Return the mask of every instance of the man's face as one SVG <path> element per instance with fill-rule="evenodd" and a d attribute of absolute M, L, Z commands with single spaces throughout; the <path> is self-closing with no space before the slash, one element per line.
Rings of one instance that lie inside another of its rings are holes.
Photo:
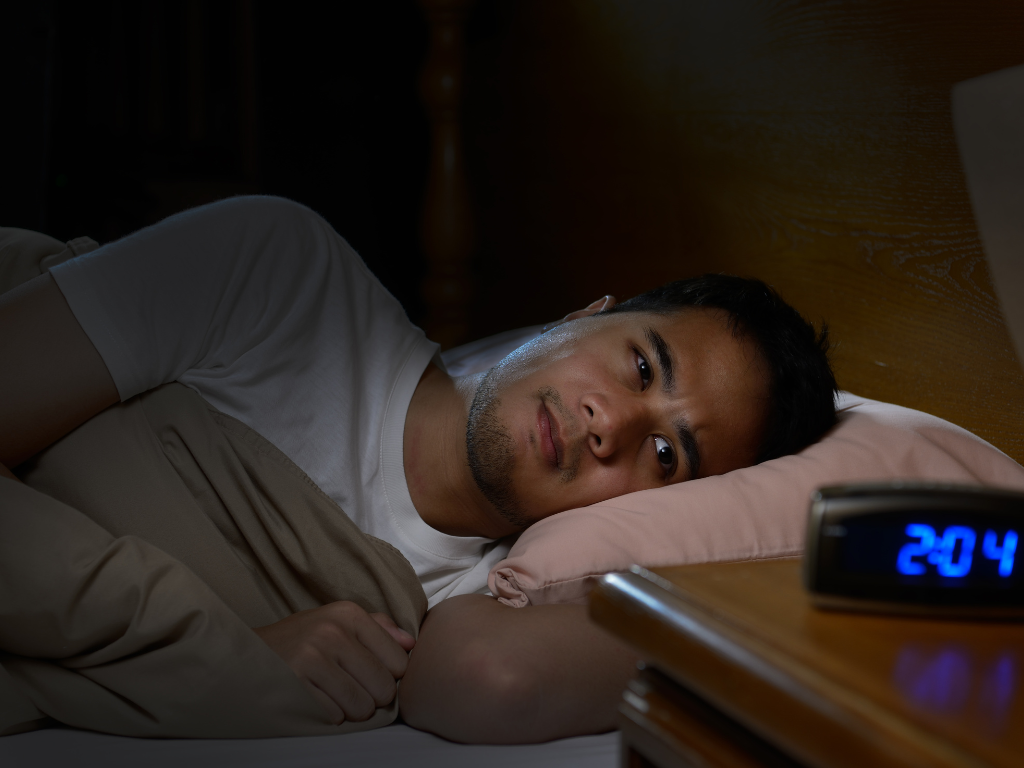
<path fill-rule="evenodd" d="M 754 343 L 728 329 L 728 315 L 718 310 L 688 309 L 668 315 L 629 312 L 585 318 L 559 327 L 510 355 L 486 375 L 473 401 L 466 433 L 470 467 L 479 488 L 506 521 L 521 528 L 557 512 L 596 503 L 622 494 L 730 471 L 753 464 L 762 435 L 769 383 Z"/>

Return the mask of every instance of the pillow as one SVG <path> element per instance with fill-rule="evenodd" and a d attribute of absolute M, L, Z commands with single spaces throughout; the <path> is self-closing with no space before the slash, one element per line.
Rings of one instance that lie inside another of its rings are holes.
<path fill-rule="evenodd" d="M 628 570 L 633 563 L 648 567 L 695 563 L 776 558 L 801 555 L 811 494 L 816 488 L 833 484 L 904 479 L 992 485 L 1024 491 L 1024 468 L 994 447 L 965 430 L 939 418 L 907 408 L 860 398 L 845 392 L 840 395 L 839 423 L 822 439 L 799 453 L 721 475 L 630 494 L 587 507 L 566 511 L 540 521 L 523 532 L 505 559 L 496 564 L 489 574 L 489 589 L 504 603 L 518 607 L 531 604 L 584 603 L 595 580 L 605 573 Z"/>

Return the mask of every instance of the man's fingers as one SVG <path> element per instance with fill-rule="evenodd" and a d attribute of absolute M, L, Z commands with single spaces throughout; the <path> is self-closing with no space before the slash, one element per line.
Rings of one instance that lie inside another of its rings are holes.
<path fill-rule="evenodd" d="M 379 662 L 386 669 L 393 679 L 400 679 L 405 673 L 408 662 L 408 653 L 378 622 L 367 615 L 367 621 L 358 623 L 354 628 L 356 637 L 361 644 L 370 651 Z"/>
<path fill-rule="evenodd" d="M 376 622 L 407 652 L 411 651 L 415 645 L 415 640 L 412 635 L 399 627 L 387 614 L 381 613 L 374 613 L 369 616 Z"/>
<path fill-rule="evenodd" d="M 393 701 L 397 691 L 395 679 L 376 656 L 349 632 L 338 626 L 319 626 L 309 636 L 313 642 L 296 649 L 288 663 L 300 678 L 320 691 L 343 713 L 342 720 L 362 721 L 370 717 L 377 706 L 383 706 Z M 327 707 L 332 719 L 340 723 L 337 710 Z M 393 645 L 393 641 L 381 631 L 381 636 Z"/>
<path fill-rule="evenodd" d="M 392 680 L 401 678 L 404 674 L 408 663 L 408 653 L 399 643 L 381 624 L 361 608 L 353 603 L 339 602 L 324 607 L 333 610 L 332 614 L 339 628 L 349 637 L 353 637 L 372 657 L 378 665 L 383 665 Z M 365 663 L 365 657 L 360 655 L 353 656 L 359 659 Z M 396 625 L 396 632 L 404 634 Z"/>
<path fill-rule="evenodd" d="M 365 688 L 344 670 L 332 664 L 325 664 L 309 669 L 306 678 L 313 688 L 328 698 L 333 705 L 343 713 L 341 719 L 335 719 L 336 724 L 345 720 L 360 722 L 370 718 L 378 705 Z M 328 712 L 333 710 L 328 706 Z"/>
<path fill-rule="evenodd" d="M 334 725 L 339 725 L 345 721 L 345 716 L 344 712 L 338 704 L 319 688 L 308 680 L 304 678 L 300 678 L 315 700 L 325 709 L 328 714 L 329 719 Z"/>
<path fill-rule="evenodd" d="M 369 718 L 377 706 L 383 706 L 393 701 L 397 692 L 396 680 L 404 675 L 408 662 L 407 650 L 414 644 L 411 636 L 382 614 L 372 617 L 362 608 L 351 602 L 341 601 L 298 613 L 274 624 L 254 630 L 291 668 L 299 678 L 318 691 L 317 698 L 337 723 L 344 719 L 359 721 Z"/>
<path fill-rule="evenodd" d="M 394 674 L 383 663 L 379 656 L 379 649 L 368 649 L 363 642 L 345 636 L 331 650 L 331 655 L 335 665 L 366 692 L 372 701 L 378 706 L 386 705 L 393 700 L 397 692 Z M 381 633 L 390 644 L 395 645 L 387 636 Z"/>

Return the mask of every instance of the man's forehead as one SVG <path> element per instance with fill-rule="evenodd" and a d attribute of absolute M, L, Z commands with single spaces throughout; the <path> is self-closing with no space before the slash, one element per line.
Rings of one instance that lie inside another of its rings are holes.
<path fill-rule="evenodd" d="M 719 343 L 726 334 L 741 340 L 746 335 L 740 333 L 731 314 L 724 310 L 716 308 L 694 307 L 685 307 L 671 312 L 655 312 L 649 311 L 621 312 L 624 322 L 645 336 L 652 345 L 661 344 L 649 331 L 655 331 L 660 338 L 672 351 L 684 347 L 703 348 L 708 343 Z"/>

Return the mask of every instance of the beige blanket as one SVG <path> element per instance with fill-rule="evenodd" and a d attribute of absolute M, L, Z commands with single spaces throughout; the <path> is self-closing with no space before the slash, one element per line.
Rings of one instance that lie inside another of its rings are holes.
<path fill-rule="evenodd" d="M 371 728 L 389 723 L 398 715 L 395 703 L 378 710 L 370 721 L 335 726 L 286 665 L 250 629 L 335 600 L 352 600 L 371 612 L 385 612 L 415 636 L 427 603 L 409 562 L 392 546 L 366 535 L 282 453 L 247 426 L 216 411 L 186 386 L 170 384 L 108 409 L 17 470 L 27 486 L 0 478 L 0 733 L 21 731 L 47 717 L 78 727 L 134 736 L 247 737 L 332 733 Z"/>

